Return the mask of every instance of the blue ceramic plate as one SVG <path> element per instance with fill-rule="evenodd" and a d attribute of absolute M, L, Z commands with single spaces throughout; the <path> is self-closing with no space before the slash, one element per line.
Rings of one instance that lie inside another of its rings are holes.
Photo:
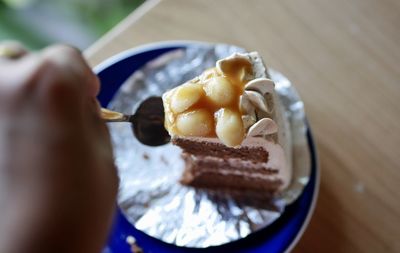
<path fill-rule="evenodd" d="M 135 237 L 139 245 L 143 248 L 144 252 L 152 252 L 156 253 L 163 252 L 169 253 L 196 252 L 206 253 L 215 252 L 239 252 L 258 253 L 265 252 L 274 253 L 289 252 L 294 246 L 300 238 L 308 224 L 313 211 L 318 193 L 319 183 L 319 171 L 318 167 L 315 147 L 310 129 L 307 132 L 307 137 L 311 152 L 312 167 L 310 180 L 303 193 L 294 203 L 287 207 L 282 216 L 271 225 L 240 240 L 219 246 L 202 249 L 197 249 L 181 247 L 165 243 L 159 240 L 149 236 L 133 227 L 118 209 L 112 230 L 106 247 L 103 253 L 130 253 L 130 247 L 126 241 L 126 236 L 131 235 Z M 103 107 L 106 107 L 116 92 L 128 77 L 151 60 L 171 50 L 188 47 L 194 43 L 201 43 L 199 42 L 164 42 L 146 45 L 123 52 L 107 60 L 95 68 L 95 71 L 98 75 L 102 84 L 102 88 L 98 97 Z"/>

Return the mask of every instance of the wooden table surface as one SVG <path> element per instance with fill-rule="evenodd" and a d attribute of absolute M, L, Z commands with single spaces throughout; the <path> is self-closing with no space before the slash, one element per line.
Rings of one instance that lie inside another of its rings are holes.
<path fill-rule="evenodd" d="M 161 1 L 148 1 L 86 51 L 86 55 L 93 66 L 110 56 L 123 50 L 146 43 L 164 40 L 195 40 L 232 43 L 261 53 L 267 64 L 281 71 L 295 84 L 305 103 L 307 114 L 314 132 L 320 157 L 321 177 L 320 193 L 316 209 L 310 225 L 293 252 L 400 252 L 400 12 L 400 1 L 396 0 L 280 0 L 241 0 L 166 0 Z"/>

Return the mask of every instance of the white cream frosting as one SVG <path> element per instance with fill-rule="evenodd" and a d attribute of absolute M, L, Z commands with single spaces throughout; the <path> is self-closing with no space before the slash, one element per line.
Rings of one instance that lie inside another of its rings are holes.
<path fill-rule="evenodd" d="M 255 136 L 253 137 L 267 135 L 273 134 L 278 132 L 278 127 L 276 123 L 272 119 L 268 118 L 263 118 L 258 121 L 250 127 L 247 133 L 248 136 Z"/>
<path fill-rule="evenodd" d="M 257 119 L 257 111 L 261 111 L 271 116 L 274 108 L 268 105 L 268 102 L 266 96 L 274 92 L 275 85 L 273 81 L 265 77 L 265 69 L 258 54 L 254 52 L 247 54 L 236 53 L 226 58 L 217 61 L 216 67 L 221 73 L 228 74 L 224 72 L 229 71 L 231 63 L 235 62 L 235 60 L 240 59 L 248 61 L 252 64 L 253 74 L 243 74 L 243 80 L 250 80 L 245 84 L 244 91 L 239 100 L 239 107 L 242 112 L 242 119 L 244 127 L 245 127 L 247 136 L 257 136 L 275 134 L 278 130 L 277 124 L 273 120 L 272 118 L 263 118 Z M 260 72 L 264 70 L 264 74 Z M 256 63 L 258 67 L 255 67 Z"/>

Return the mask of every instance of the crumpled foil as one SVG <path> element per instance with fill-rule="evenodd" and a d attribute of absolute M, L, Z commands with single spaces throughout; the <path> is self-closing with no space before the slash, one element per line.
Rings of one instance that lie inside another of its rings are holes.
<path fill-rule="evenodd" d="M 136 140 L 129 123 L 115 123 L 109 124 L 120 180 L 118 203 L 127 219 L 138 229 L 165 242 L 181 246 L 201 248 L 219 245 L 243 238 L 251 233 L 267 226 L 280 217 L 286 206 L 296 200 L 309 180 L 310 170 L 310 156 L 306 136 L 306 125 L 303 104 L 289 80 L 277 71 L 269 70 L 269 74 L 276 84 L 277 91 L 284 104 L 286 115 L 291 125 L 293 150 L 293 180 L 289 188 L 279 196 L 268 200 L 260 200 L 255 196 L 238 196 L 221 191 L 198 189 L 182 185 L 179 182 L 184 166 L 179 148 L 170 144 L 158 147 L 145 146 Z M 141 101 L 150 96 L 159 96 L 166 91 L 198 75 L 205 69 L 214 66 L 216 61 L 235 52 L 244 52 L 244 49 L 224 44 L 211 45 L 203 44 L 194 44 L 187 48 L 169 52 L 150 62 L 131 76 L 121 87 L 109 105 L 110 109 L 133 115 Z"/>

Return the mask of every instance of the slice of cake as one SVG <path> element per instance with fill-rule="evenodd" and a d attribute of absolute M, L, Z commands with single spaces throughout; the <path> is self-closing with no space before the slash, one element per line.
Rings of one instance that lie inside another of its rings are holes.
<path fill-rule="evenodd" d="M 206 70 L 199 76 L 163 94 L 163 100 L 165 112 L 165 126 L 171 136 L 172 142 L 183 149 L 182 155 L 186 166 L 180 182 L 197 187 L 260 190 L 274 193 L 285 189 L 291 181 L 291 161 L 290 136 L 279 98 L 275 92 L 275 85 L 268 77 L 265 66 L 257 52 L 242 54 L 237 53 L 216 62 L 216 67 Z"/>

